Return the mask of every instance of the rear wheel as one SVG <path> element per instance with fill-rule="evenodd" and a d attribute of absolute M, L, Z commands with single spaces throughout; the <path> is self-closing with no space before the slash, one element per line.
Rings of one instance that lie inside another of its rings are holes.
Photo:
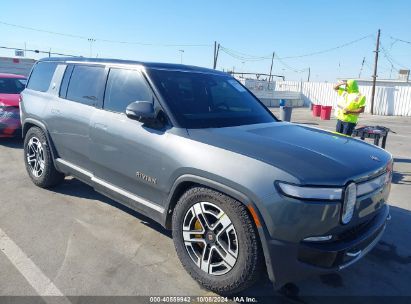
<path fill-rule="evenodd" d="M 177 253 L 183 265 L 193 278 L 206 288 L 222 295 L 232 295 L 252 285 L 257 279 L 263 265 L 263 259 L 256 229 L 244 205 L 237 201 L 223 194 L 207 188 L 197 187 L 190 189 L 182 196 L 177 204 L 173 214 L 173 238 Z"/>
<path fill-rule="evenodd" d="M 54 166 L 49 144 L 46 136 L 40 128 L 36 127 L 31 127 L 28 131 L 25 137 L 24 144 L 24 156 L 26 169 L 33 183 L 42 188 L 50 188 L 60 183 L 64 179 L 64 175 L 56 170 Z"/>

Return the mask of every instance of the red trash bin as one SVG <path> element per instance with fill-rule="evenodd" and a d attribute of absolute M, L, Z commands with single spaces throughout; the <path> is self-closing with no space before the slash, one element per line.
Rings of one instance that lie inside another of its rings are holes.
<path fill-rule="evenodd" d="M 320 117 L 321 113 L 321 105 L 317 105 L 313 104 L 312 111 L 313 116 L 316 117 Z"/>
<path fill-rule="evenodd" d="M 321 109 L 321 114 L 320 116 L 322 120 L 330 120 L 332 108 L 332 106 L 322 106 Z"/>

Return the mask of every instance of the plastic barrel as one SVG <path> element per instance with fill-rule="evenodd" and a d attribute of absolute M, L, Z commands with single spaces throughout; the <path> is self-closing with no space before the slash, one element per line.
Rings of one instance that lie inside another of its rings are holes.
<path fill-rule="evenodd" d="M 291 122 L 292 107 L 282 106 L 280 106 L 280 119 L 283 121 Z"/>
<path fill-rule="evenodd" d="M 321 109 L 321 114 L 320 116 L 322 120 L 330 120 L 332 108 L 332 106 L 322 106 Z"/>
<path fill-rule="evenodd" d="M 320 117 L 321 113 L 321 105 L 319 105 L 313 104 L 312 111 L 313 116 L 316 117 Z"/>

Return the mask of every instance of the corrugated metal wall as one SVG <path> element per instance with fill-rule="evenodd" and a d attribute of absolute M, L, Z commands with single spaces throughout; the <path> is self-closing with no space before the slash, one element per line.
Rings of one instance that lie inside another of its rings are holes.
<path fill-rule="evenodd" d="M 270 92 L 263 89 L 268 87 L 267 82 L 259 81 L 263 84 L 259 84 L 255 81 L 251 82 L 253 86 L 249 88 L 248 79 L 245 84 L 258 98 L 260 94 L 266 98 L 275 96 L 274 91 L 283 91 L 298 92 L 302 93 L 304 103 L 307 107 L 311 103 L 326 105 L 331 105 L 335 107 L 339 97 L 333 89 L 334 83 L 316 82 L 279 81 L 270 84 Z M 377 83 L 375 96 L 374 113 L 378 115 L 386 115 L 411 116 L 411 85 L 406 83 L 384 83 L 380 85 Z M 372 86 L 364 84 L 359 86 L 362 94 L 366 95 L 367 102 L 365 112 L 370 113 L 370 106 Z M 254 90 L 258 88 L 261 90 Z"/>

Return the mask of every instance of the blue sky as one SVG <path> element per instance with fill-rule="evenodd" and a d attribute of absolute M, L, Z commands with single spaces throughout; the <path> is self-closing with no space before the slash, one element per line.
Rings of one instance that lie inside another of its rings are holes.
<path fill-rule="evenodd" d="M 170 1 L 163 0 L 137 1 L 127 0 L 73 1 L 14 1 L 2 0 L 0 12 L 0 22 L 97 39 L 93 44 L 92 56 L 166 62 L 180 62 L 183 49 L 183 63 L 211 67 L 213 59 L 213 44 L 216 39 L 225 48 L 247 54 L 245 59 L 236 59 L 221 51 L 218 64 L 218 69 L 268 73 L 270 66 L 270 59 L 249 62 L 250 56 L 267 57 L 274 51 L 281 57 L 296 56 L 331 48 L 370 35 L 358 42 L 343 48 L 317 55 L 291 59 L 275 60 L 273 70 L 274 74 L 284 74 L 288 80 L 305 80 L 307 76 L 306 68 L 311 67 L 311 81 L 334 81 L 338 77 L 358 77 L 363 57 L 367 59 L 362 75 L 368 78 L 371 74 L 377 29 L 381 28 L 382 43 L 386 53 L 380 53 L 380 78 L 389 78 L 391 65 L 386 56 L 394 63 L 393 76 L 400 67 L 411 67 L 411 44 L 397 41 L 393 38 L 411 41 L 411 19 L 409 15 L 411 8 L 411 1 L 366 0 L 348 1 L 225 1 L 221 0 L 193 1 L 180 0 Z M 0 46 L 16 47 L 38 49 L 86 56 L 90 56 L 90 43 L 85 39 L 73 38 L 33 31 L 6 25 L 0 23 Z M 105 42 L 100 40 L 139 42 L 153 45 L 127 44 Z M 14 55 L 12 51 L 0 50 L 0 56 Z M 26 53 L 28 57 L 37 58 L 42 56 Z"/>

